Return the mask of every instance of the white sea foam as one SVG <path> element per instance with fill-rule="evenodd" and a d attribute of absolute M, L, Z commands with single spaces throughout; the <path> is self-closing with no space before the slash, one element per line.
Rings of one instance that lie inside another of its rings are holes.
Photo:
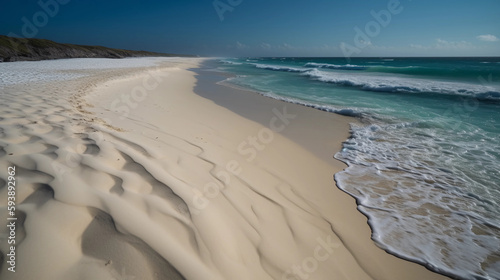
<path fill-rule="evenodd" d="M 366 126 L 353 126 L 352 137 L 345 143 L 344 149 L 335 157 L 349 163 L 349 168 L 335 176 L 340 188 L 354 196 L 360 204 L 358 208 L 370 218 L 370 224 L 373 230 L 373 239 L 382 247 L 397 255 L 429 266 L 434 270 L 453 275 L 460 279 L 500 279 L 500 262 L 491 257 L 492 253 L 500 251 L 500 224 L 497 219 L 500 207 L 496 202 L 500 196 L 500 190 L 492 189 L 489 183 L 483 185 L 471 179 L 471 173 L 479 173 L 485 170 L 496 170 L 496 161 L 490 157 L 500 148 L 498 144 L 485 150 L 474 139 L 484 139 L 496 136 L 474 128 L 464 130 L 462 138 L 440 132 L 438 128 L 425 123 L 379 123 Z M 481 166 L 469 166 L 467 156 L 474 157 Z M 445 163 L 454 160 L 454 166 Z M 500 181 L 500 173 L 495 178 Z M 464 165 L 461 171 L 459 165 Z"/>
<path fill-rule="evenodd" d="M 354 65 L 349 64 L 341 65 L 332 64 L 322 63 L 318 63 L 310 62 L 305 64 L 305 67 L 318 68 L 336 69 L 343 70 L 363 70 L 367 68 L 366 66 Z"/>
<path fill-rule="evenodd" d="M 263 69 L 276 71 L 293 72 L 305 72 L 309 70 L 309 69 L 293 67 L 284 66 L 274 65 L 265 64 L 251 63 L 257 68 Z"/>
<path fill-rule="evenodd" d="M 275 99 L 291 103 L 305 106 L 323 111 L 340 114 L 341 115 L 355 117 L 362 117 L 364 114 L 361 109 L 353 108 L 344 108 L 338 107 L 331 105 L 322 104 L 318 103 L 305 101 L 297 98 L 289 97 L 284 96 L 276 94 L 272 92 L 259 92 L 261 95 Z"/>
<path fill-rule="evenodd" d="M 401 77 L 395 76 L 358 74 L 354 75 L 351 73 L 329 72 L 313 69 L 302 74 L 323 82 L 331 83 L 343 86 L 350 86 L 360 88 L 364 90 L 382 92 L 417 93 L 433 93 L 468 96 L 485 99 L 496 99 L 500 100 L 500 90 L 490 86 L 486 86 L 471 84 L 456 82 L 452 82 Z"/>
<path fill-rule="evenodd" d="M 224 64 L 237 65 L 241 65 L 244 63 L 234 62 L 236 61 L 224 60 L 220 60 L 218 61 Z"/>
<path fill-rule="evenodd" d="M 265 64 L 252 63 L 256 68 L 275 71 L 300 73 L 303 75 L 319 81 L 345 86 L 355 87 L 368 91 L 398 93 L 432 93 L 465 96 L 488 100 L 500 100 L 500 88 L 496 88 L 492 86 L 488 86 L 458 82 L 454 82 L 423 79 L 399 76 L 377 75 L 373 73 L 347 73 L 339 71 L 321 70 L 318 68 L 325 68 L 339 70 L 362 70 L 367 68 L 363 66 L 353 65 L 337 65 L 331 64 L 309 63 L 305 64 L 306 68 L 302 68 L 286 66 Z M 396 68 L 417 68 L 414 66 L 408 66 L 406 67 L 393 67 Z"/>

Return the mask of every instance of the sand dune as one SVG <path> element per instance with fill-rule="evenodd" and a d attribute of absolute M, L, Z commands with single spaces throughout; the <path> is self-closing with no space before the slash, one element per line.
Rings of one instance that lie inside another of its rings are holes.
<path fill-rule="evenodd" d="M 369 229 L 363 216 L 355 211 L 355 202 L 335 187 L 332 175 L 345 166 L 330 157 L 348 135 L 348 124 L 351 119 L 250 95 L 263 113 L 251 120 L 193 92 L 197 80 L 193 72 L 186 70 L 198 66 L 200 59 L 179 59 L 165 61 L 158 67 L 126 69 L 86 70 L 85 76 L 70 81 L 3 88 L 0 106 L 0 165 L 2 186 L 7 184 L 7 166 L 16 166 L 17 193 L 16 272 L 11 273 L 3 259 L 0 279 L 358 279 L 442 279 L 424 268 L 393 257 L 378 249 L 369 238 Z M 1 219 L 6 220 L 6 187 L 1 190 Z M 0 248 L 5 259 L 7 244 L 2 241 Z M 316 143 L 308 147 L 298 143 Z M 323 129 L 313 129 L 319 123 Z M 4 227 L 0 233 L 7 234 Z"/>

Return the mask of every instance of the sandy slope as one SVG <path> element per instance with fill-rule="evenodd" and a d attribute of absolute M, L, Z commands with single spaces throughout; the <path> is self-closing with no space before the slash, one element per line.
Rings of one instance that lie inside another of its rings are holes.
<path fill-rule="evenodd" d="M 441 279 L 420 266 L 392 257 L 373 245 L 365 218 L 355 210 L 354 201 L 334 186 L 333 173 L 344 167 L 329 157 L 347 136 L 349 119 L 293 105 L 269 100 L 258 96 L 236 97 L 237 101 L 261 110 L 253 121 L 194 93 L 196 78 L 187 68 L 196 67 L 200 60 L 182 59 L 147 70 L 118 70 L 96 71 L 95 75 L 69 82 L 5 89 L 0 107 L 0 166 L 2 183 L 7 180 L 5 170 L 14 164 L 17 169 L 18 191 L 17 272 L 9 273 L 4 260 L 0 279 L 358 279 Z M 4 187 L 1 191 L 2 220 L 6 220 Z M 6 245 L 3 241 L 0 248 L 5 258 Z M 322 155 L 318 145 L 324 145 L 325 151 Z"/>

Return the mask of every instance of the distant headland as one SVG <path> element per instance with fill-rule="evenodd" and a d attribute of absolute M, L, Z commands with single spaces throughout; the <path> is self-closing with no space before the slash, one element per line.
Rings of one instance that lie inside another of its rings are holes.
<path fill-rule="evenodd" d="M 118 49 L 109 48 L 101 46 L 92 46 L 58 43 L 50 40 L 40 39 L 17 38 L 0 35 L 0 62 L 27 61 L 48 60 L 52 59 L 75 58 L 114 58 L 137 57 L 150 57 L 154 56 L 167 57 L 192 57 L 192 55 L 185 55 L 160 53 L 145 51 L 138 51 Z"/>

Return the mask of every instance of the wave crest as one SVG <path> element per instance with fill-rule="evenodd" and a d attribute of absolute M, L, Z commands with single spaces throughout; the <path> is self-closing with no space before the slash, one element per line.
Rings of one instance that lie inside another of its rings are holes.
<path fill-rule="evenodd" d="M 310 62 L 305 64 L 305 67 L 316 68 L 336 69 L 339 70 L 364 70 L 368 68 L 369 67 L 364 66 L 347 64 L 345 65 L 341 65 L 322 63 L 318 63 Z"/>
<path fill-rule="evenodd" d="M 281 66 L 275 65 L 261 64 L 253 63 L 253 64 L 256 68 L 270 70 L 274 71 L 293 72 L 300 72 L 298 73 L 309 71 L 309 69 L 295 68 L 296 67 Z"/>
<path fill-rule="evenodd" d="M 340 73 L 326 72 L 317 69 L 313 69 L 302 74 L 316 80 L 337 85 L 354 87 L 369 91 L 396 93 L 432 93 L 465 96 L 488 100 L 496 100 L 500 101 L 500 91 L 490 86 L 475 85 L 465 83 L 438 81 L 434 81 L 422 79 L 366 75 L 356 75 Z"/>

